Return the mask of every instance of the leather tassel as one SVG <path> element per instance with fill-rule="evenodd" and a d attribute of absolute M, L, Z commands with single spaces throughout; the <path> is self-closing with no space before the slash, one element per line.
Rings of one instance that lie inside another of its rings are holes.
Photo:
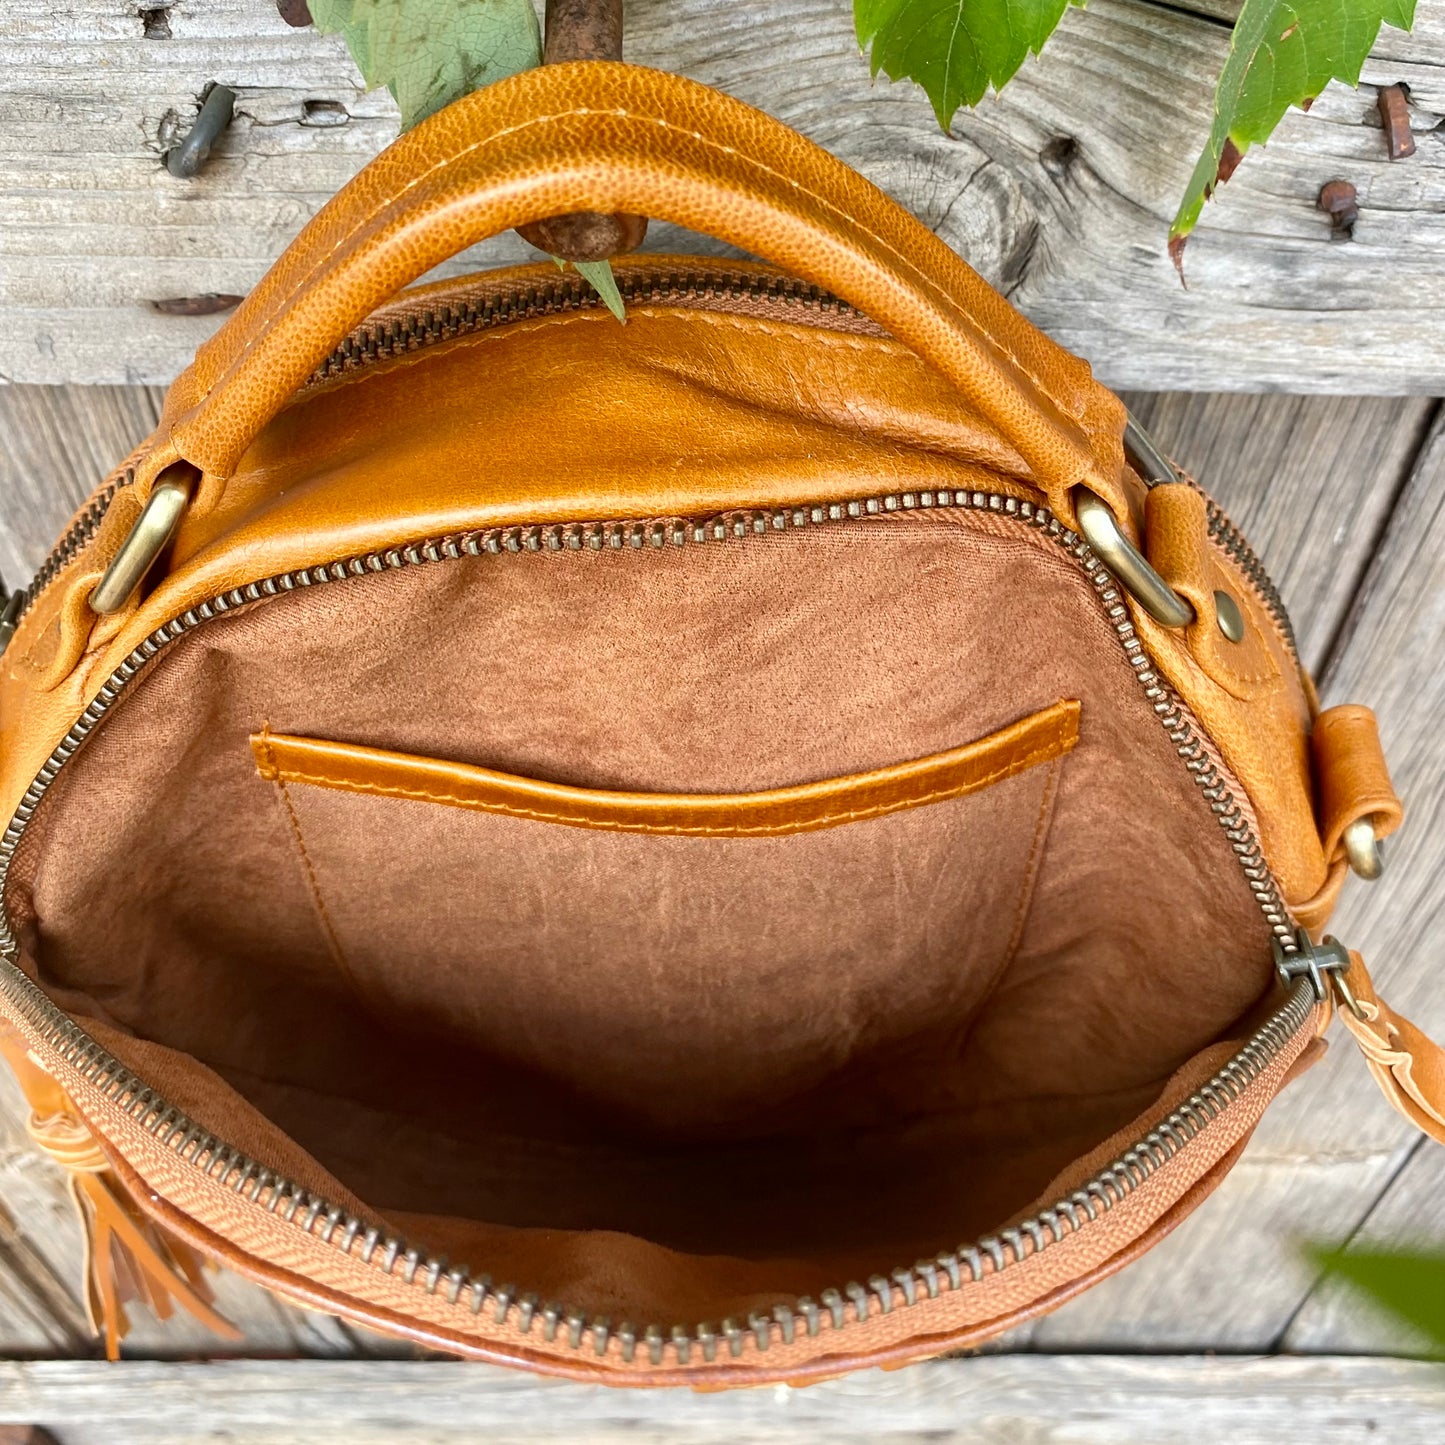
<path fill-rule="evenodd" d="M 131 1326 L 126 1306 L 135 1302 L 148 1307 L 158 1320 L 170 1319 L 177 1304 L 221 1337 L 241 1339 L 240 1331 L 213 1308 L 214 1296 L 205 1278 L 203 1256 L 148 1218 L 115 1177 L 89 1129 L 71 1114 L 32 1115 L 27 1130 L 36 1143 L 67 1169 L 69 1189 L 81 1219 L 85 1248 L 85 1306 L 92 1329 L 103 1339 L 108 1360 L 118 1360 L 121 1342 Z"/>

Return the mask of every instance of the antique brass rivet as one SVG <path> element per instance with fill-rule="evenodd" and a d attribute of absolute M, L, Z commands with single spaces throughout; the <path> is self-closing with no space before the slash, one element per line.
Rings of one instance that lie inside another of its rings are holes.
<path fill-rule="evenodd" d="M 1217 623 L 1221 632 L 1230 642 L 1238 643 L 1243 640 L 1245 633 L 1244 619 L 1238 604 L 1228 591 L 1220 590 L 1214 593 Z"/>

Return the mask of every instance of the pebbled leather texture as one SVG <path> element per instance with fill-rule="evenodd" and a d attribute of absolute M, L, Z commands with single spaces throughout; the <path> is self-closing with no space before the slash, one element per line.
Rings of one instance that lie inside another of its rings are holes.
<path fill-rule="evenodd" d="M 965 796 L 1071 751 L 1078 738 L 1079 703 L 1066 700 L 972 743 L 914 761 L 816 783 L 749 794 L 709 793 L 688 794 L 611 792 L 552 783 L 475 766 L 343 743 L 262 732 L 251 737 L 259 774 L 269 780 L 370 795 L 403 798 L 567 826 L 617 832 L 718 837 L 783 836 L 881 817 L 895 812 Z"/>
<path fill-rule="evenodd" d="M 1182 483 L 1153 487 L 1146 500 L 1146 546 L 1151 561 L 1167 581 L 1188 598 L 1198 614 L 1194 623 L 1181 631 L 1163 627 L 1132 603 L 1134 619 L 1161 671 L 1190 706 L 1249 795 L 1257 817 L 1265 855 L 1290 905 L 1312 901 L 1327 882 L 1327 862 L 1315 824 L 1311 760 L 1307 742 L 1312 714 L 1311 695 L 1303 672 L 1258 592 L 1220 548 L 1209 541 L 1206 499 L 1194 486 Z M 1230 643 L 1219 630 L 1213 593 L 1223 587 L 1238 603 L 1246 626 L 1242 643 Z"/>
<path fill-rule="evenodd" d="M 1070 520 L 1072 487 L 1086 483 L 1124 515 L 1120 405 L 1080 361 L 1043 336 L 935 236 L 860 176 L 778 121 L 696 82 L 634 66 L 600 61 L 547 66 L 504 80 L 455 103 L 403 136 L 319 213 L 169 392 L 161 430 L 168 442 L 146 463 L 143 488 L 175 457 L 187 458 L 207 473 L 196 508 L 213 506 L 248 445 L 348 331 L 404 286 L 473 243 L 515 226 L 577 210 L 633 212 L 682 224 L 764 257 L 854 303 L 948 378 L 1022 455 L 1059 516 Z"/>

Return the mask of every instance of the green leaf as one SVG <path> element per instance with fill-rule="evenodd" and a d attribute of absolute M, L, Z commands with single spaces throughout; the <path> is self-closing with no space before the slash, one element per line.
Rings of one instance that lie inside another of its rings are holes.
<path fill-rule="evenodd" d="M 860 45 L 868 49 L 873 76 L 882 71 L 891 79 L 910 78 L 923 87 L 944 130 L 948 130 L 960 105 L 976 106 L 991 84 L 997 91 L 1015 74 L 1030 51 L 1038 54 L 1070 3 L 1083 4 L 1085 0 L 854 0 L 855 26 Z"/>
<path fill-rule="evenodd" d="M 599 261 L 579 261 L 575 263 L 576 269 L 595 290 L 616 319 L 625 324 L 626 319 L 624 303 L 609 260 Z"/>
<path fill-rule="evenodd" d="M 1170 231 L 1169 251 L 1182 272 L 1182 249 L 1215 185 L 1227 178 L 1251 144 L 1265 142 L 1290 106 L 1306 106 L 1334 78 L 1357 86 L 1362 65 L 1373 45 L 1382 21 L 1407 31 L 1413 24 L 1415 0 L 1246 0 L 1233 30 L 1229 54 L 1216 90 L 1213 126 L 1206 146 L 1198 161 Z"/>
<path fill-rule="evenodd" d="M 451 102 L 487 84 L 541 63 L 540 29 L 531 0 L 309 0 L 315 27 L 323 33 L 342 33 L 368 87 L 386 85 L 399 105 L 404 131 Z"/>
<path fill-rule="evenodd" d="M 1417 1252 L 1371 1252 L 1353 1249 L 1346 1253 L 1310 1250 L 1315 1263 L 1336 1274 L 1422 1334 L 1431 1343 L 1433 1356 L 1445 1359 L 1445 1254 Z"/>

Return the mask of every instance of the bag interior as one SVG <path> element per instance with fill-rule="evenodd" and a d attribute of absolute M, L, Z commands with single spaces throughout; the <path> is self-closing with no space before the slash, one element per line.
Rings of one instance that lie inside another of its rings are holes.
<path fill-rule="evenodd" d="M 813 1292 L 924 1259 L 1007 1224 L 1100 1143 L 1154 1107 L 1172 1074 L 1236 1027 L 1271 985 L 1268 931 L 1220 826 L 1151 707 L 1096 593 L 1066 552 L 1027 526 L 971 511 L 936 508 L 690 545 L 462 557 L 298 590 L 200 626 L 153 663 L 56 781 L 25 837 L 10 883 L 27 966 L 53 999 L 138 1068 L 159 1071 L 203 1121 L 285 1173 L 302 1150 L 315 1176 L 456 1262 L 613 1317 L 718 1318 L 744 1297 Z M 807 832 L 741 837 L 613 832 L 261 776 L 250 741 L 261 730 L 359 744 L 601 791 L 746 793 L 847 776 L 959 747 L 1067 699 L 1080 703 L 1077 746 L 973 792 Z"/>

